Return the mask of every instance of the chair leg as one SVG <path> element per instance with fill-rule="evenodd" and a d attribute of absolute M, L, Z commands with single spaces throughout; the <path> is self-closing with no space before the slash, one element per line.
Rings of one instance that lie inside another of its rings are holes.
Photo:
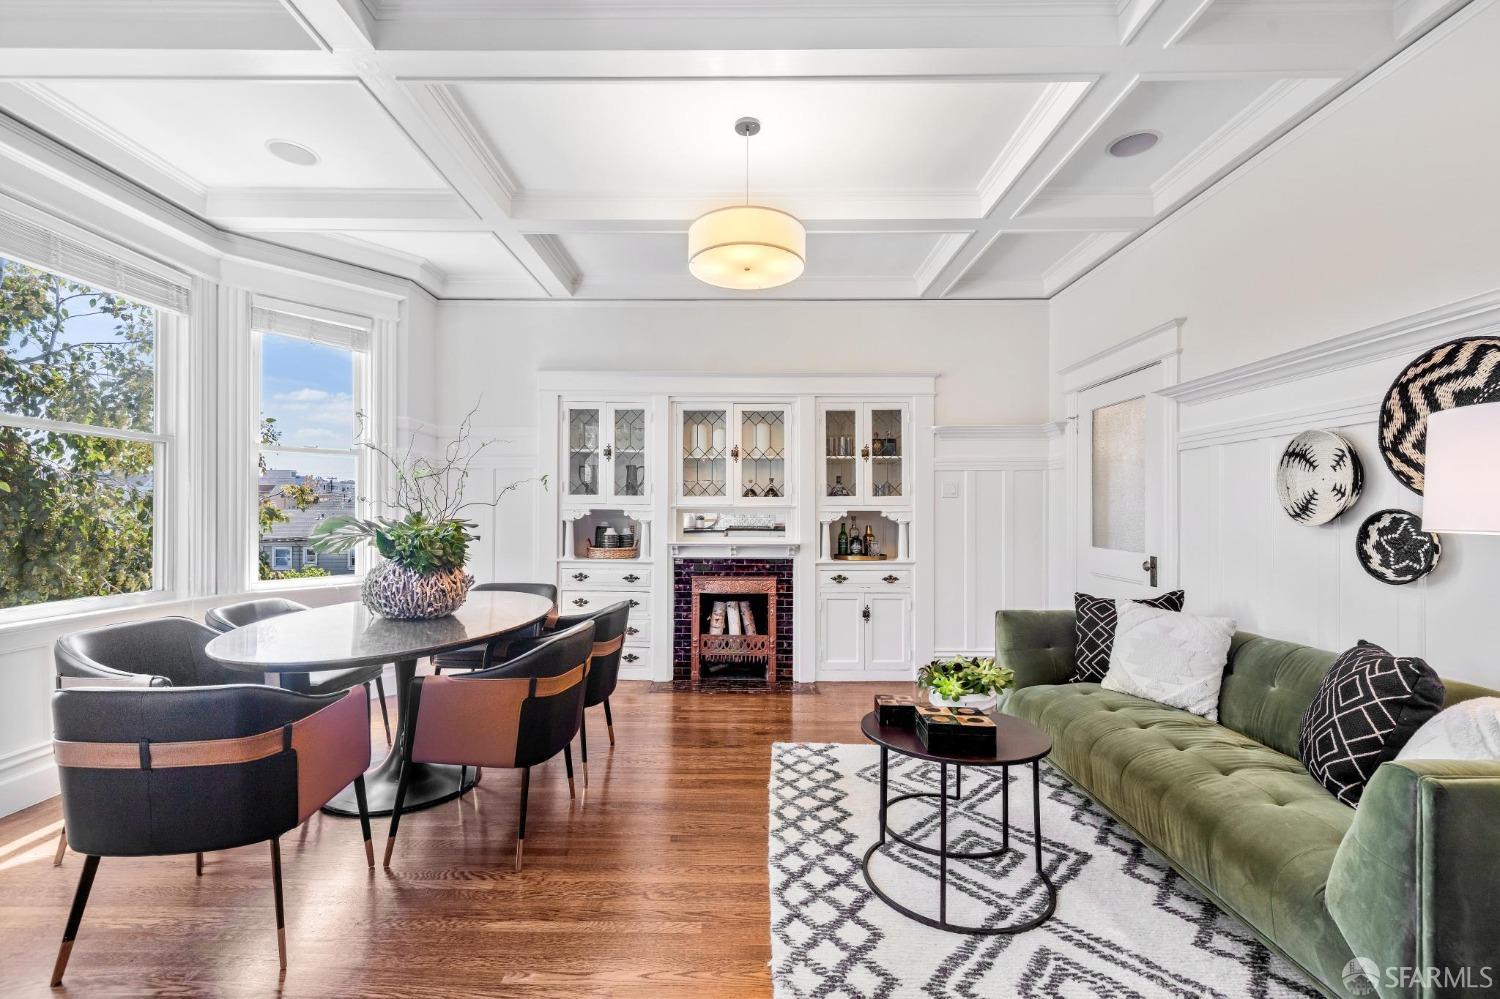
<path fill-rule="evenodd" d="M 460 784 L 459 782 L 460 789 L 462 789 L 467 780 L 467 765 L 461 765 L 460 776 Z"/>
<path fill-rule="evenodd" d="M 383 867 L 388 870 L 395 843 L 402 810 L 408 786 L 411 767 L 403 766 L 399 780 L 391 816 L 391 821 L 383 861 Z"/>
<path fill-rule="evenodd" d="M 589 776 L 587 750 L 586 719 L 586 713 L 581 712 L 579 734 L 582 768 L 585 788 L 589 788 Z"/>
<path fill-rule="evenodd" d="M 66 828 L 60 829 L 53 865 L 54 867 L 60 866 L 66 854 L 67 846 Z"/>
<path fill-rule="evenodd" d="M 523 771 L 521 786 L 521 798 L 515 867 L 516 872 L 520 872 L 522 868 L 522 862 L 528 799 L 529 795 L 529 783 L 530 767 L 526 767 Z"/>
<path fill-rule="evenodd" d="M 204 864 L 202 852 L 197 852 L 195 856 L 195 873 L 197 877 L 201 877 L 203 873 L 203 866 Z"/>
<path fill-rule="evenodd" d="M 376 690 L 380 705 L 386 740 L 388 746 L 392 745 L 392 735 L 384 685 L 382 677 L 377 676 L 375 680 Z"/>
<path fill-rule="evenodd" d="M 603 704 L 610 746 L 615 746 L 615 738 L 613 733 L 612 716 L 610 704 L 608 698 L 604 699 Z"/>
<path fill-rule="evenodd" d="M 271 838 L 270 845 L 275 912 L 277 931 L 277 940 L 280 970 L 285 971 L 287 964 L 285 930 L 284 905 L 279 844 L 279 838 Z"/>
<path fill-rule="evenodd" d="M 477 787 L 482 782 L 483 768 L 476 766 L 475 771 L 475 776 L 474 785 Z"/>
<path fill-rule="evenodd" d="M 367 859 L 367 865 L 370 869 L 374 868 L 373 850 L 371 828 L 366 792 L 366 787 L 364 778 L 362 774 L 354 780 L 354 787 L 361 825 L 364 847 Z"/>
<path fill-rule="evenodd" d="M 570 746 L 566 745 L 563 748 L 563 753 L 569 786 L 570 794 L 570 798 L 576 798 L 576 794 L 573 765 Z"/>
<path fill-rule="evenodd" d="M 100 859 L 98 856 L 89 855 L 85 859 L 52 974 L 51 987 L 56 988 L 61 986 L 62 980 L 90 893 Z"/>

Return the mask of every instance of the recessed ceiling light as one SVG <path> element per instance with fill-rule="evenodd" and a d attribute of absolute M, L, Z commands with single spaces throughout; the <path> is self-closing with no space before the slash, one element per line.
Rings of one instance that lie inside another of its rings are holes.
<path fill-rule="evenodd" d="M 319 156 L 311 149 L 300 144 L 286 140 L 273 139 L 266 142 L 265 147 L 271 154 L 289 163 L 300 166 L 312 166 L 319 162 Z"/>
<path fill-rule="evenodd" d="M 1159 133 L 1147 130 L 1126 134 L 1110 143 L 1107 150 L 1110 155 L 1123 158 L 1138 155 L 1148 151 L 1158 143 L 1161 137 Z"/>

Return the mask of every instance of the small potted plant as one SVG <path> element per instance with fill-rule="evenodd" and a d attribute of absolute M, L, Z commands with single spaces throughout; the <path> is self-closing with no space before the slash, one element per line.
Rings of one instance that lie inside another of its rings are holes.
<path fill-rule="evenodd" d="M 1010 669 L 997 665 L 993 658 L 957 656 L 947 660 L 936 660 L 919 670 L 917 677 L 918 685 L 926 689 L 929 702 L 937 706 L 952 707 L 969 707 L 988 712 L 996 707 L 999 693 L 1012 685 L 1015 677 Z"/>
<path fill-rule="evenodd" d="M 363 541 L 371 540 L 382 559 L 365 575 L 360 598 L 371 611 L 390 619 L 430 619 L 449 615 L 462 606 L 475 579 L 464 568 L 477 524 L 463 514 L 474 506 L 494 506 L 526 480 L 510 483 L 489 500 L 465 502 L 464 489 L 472 462 L 492 441 L 470 444 L 471 411 L 461 423 L 457 437 L 444 448 L 442 462 L 412 456 L 411 445 L 399 459 L 364 438 L 362 425 L 359 444 L 391 466 L 394 484 L 387 506 L 399 515 L 362 518 L 347 516 L 331 517 L 317 525 L 308 546 L 325 553 L 345 553 Z"/>

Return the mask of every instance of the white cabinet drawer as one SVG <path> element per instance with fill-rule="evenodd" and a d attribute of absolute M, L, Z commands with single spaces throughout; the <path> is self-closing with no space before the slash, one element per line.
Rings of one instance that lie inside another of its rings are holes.
<path fill-rule="evenodd" d="M 648 662 L 650 658 L 650 646 L 637 646 L 626 645 L 622 653 L 621 660 L 621 668 L 635 667 Z"/>
<path fill-rule="evenodd" d="M 560 613 L 565 616 L 596 612 L 623 600 L 631 600 L 633 604 L 630 616 L 631 621 L 636 627 L 640 627 L 639 621 L 649 616 L 649 595 L 644 592 L 569 589 L 563 591 L 559 600 Z"/>
<path fill-rule="evenodd" d="M 632 609 L 628 620 L 625 638 L 625 645 L 649 645 L 651 630 L 651 616 L 644 612 L 644 608 Z"/>
<path fill-rule="evenodd" d="M 826 567 L 819 570 L 818 579 L 820 592 L 832 592 L 844 589 L 874 589 L 898 591 L 911 589 L 911 567 L 882 567 L 860 568 Z"/>
<path fill-rule="evenodd" d="M 573 563 L 560 566 L 560 576 L 562 585 L 567 588 L 634 588 L 649 589 L 651 581 L 650 568 L 629 562 L 612 563 L 606 560 L 597 560 L 583 565 Z"/>

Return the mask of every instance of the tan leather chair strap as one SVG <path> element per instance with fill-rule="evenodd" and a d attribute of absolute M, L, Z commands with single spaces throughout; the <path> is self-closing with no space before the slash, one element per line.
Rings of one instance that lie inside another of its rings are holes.
<path fill-rule="evenodd" d="M 562 674 L 554 676 L 537 678 L 533 696 L 543 697 L 554 696 L 571 689 L 582 681 L 586 674 L 588 663 L 585 662 Z"/>
<path fill-rule="evenodd" d="M 622 634 L 613 639 L 601 642 L 595 642 L 592 647 L 592 657 L 601 657 L 614 653 L 622 648 L 624 641 L 624 635 Z"/>
<path fill-rule="evenodd" d="M 162 769 L 247 763 L 273 756 L 291 747 L 293 731 L 333 705 L 329 705 L 290 725 L 244 737 L 202 741 L 109 743 L 54 741 L 54 753 L 57 765 L 63 767 L 102 769 Z"/>

